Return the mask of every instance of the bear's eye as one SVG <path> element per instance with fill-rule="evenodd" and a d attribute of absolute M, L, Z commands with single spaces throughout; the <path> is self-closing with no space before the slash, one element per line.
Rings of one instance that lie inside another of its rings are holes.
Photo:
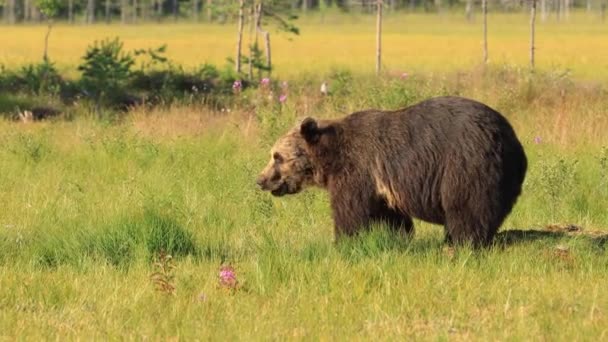
<path fill-rule="evenodd" d="M 274 160 L 277 162 L 282 162 L 284 160 L 282 156 L 278 153 L 274 153 L 273 156 Z"/>

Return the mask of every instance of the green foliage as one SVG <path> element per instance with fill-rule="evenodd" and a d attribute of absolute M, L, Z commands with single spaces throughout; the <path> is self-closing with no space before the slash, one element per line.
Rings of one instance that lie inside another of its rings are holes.
<path fill-rule="evenodd" d="M 130 54 L 123 51 L 123 43 L 117 38 L 113 39 L 105 39 L 101 41 L 95 41 L 87 50 L 83 58 L 83 62 L 77 69 L 82 72 L 82 84 L 86 91 L 98 102 L 115 96 L 123 91 L 130 75 L 131 68 L 135 62 L 133 58 Z"/>
<path fill-rule="evenodd" d="M 543 159 L 535 166 L 538 171 L 538 178 L 536 179 L 537 185 L 546 202 L 551 209 L 551 217 L 553 221 L 556 218 L 557 210 L 564 201 L 565 198 L 569 198 L 577 183 L 576 175 L 577 163 L 577 159 L 571 159 L 560 158 L 556 159 Z"/>
<path fill-rule="evenodd" d="M 62 1 L 58 0 L 37 0 L 36 3 L 37 7 L 44 16 L 50 19 L 56 17 L 59 12 L 60 9 L 62 4 Z"/>

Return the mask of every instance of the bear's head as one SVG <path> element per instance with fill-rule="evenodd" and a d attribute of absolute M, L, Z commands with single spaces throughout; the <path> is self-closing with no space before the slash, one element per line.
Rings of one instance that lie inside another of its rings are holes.
<path fill-rule="evenodd" d="M 325 135 L 331 136 L 331 134 L 324 134 L 332 131 L 326 125 L 322 126 L 315 120 L 311 118 L 306 118 L 299 124 L 277 140 L 271 150 L 271 159 L 267 165 L 258 177 L 256 182 L 260 186 L 262 190 L 269 191 L 275 196 L 282 196 L 288 194 L 296 194 L 308 186 L 315 185 L 320 185 L 319 174 L 319 167 L 315 167 L 311 154 L 311 147 L 321 145 Z"/>

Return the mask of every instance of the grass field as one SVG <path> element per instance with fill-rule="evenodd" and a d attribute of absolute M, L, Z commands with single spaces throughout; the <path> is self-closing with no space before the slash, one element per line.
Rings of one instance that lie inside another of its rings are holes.
<path fill-rule="evenodd" d="M 332 19 L 330 34 L 302 24 L 303 36 L 289 43 L 276 37 L 276 63 L 281 76 L 289 78 L 289 97 L 283 105 L 265 103 L 263 91 L 250 90 L 242 94 L 257 106 L 232 107 L 216 113 L 196 103 L 136 110 L 112 123 L 78 115 L 71 120 L 22 124 L 0 119 L 0 340 L 178 339 L 193 340 L 499 340 L 601 341 L 608 337 L 608 133 L 606 87 L 561 76 L 558 68 L 541 75 L 494 63 L 488 70 L 470 69 L 478 55 L 463 46 L 478 46 L 477 28 L 463 22 L 450 32 L 429 24 L 420 16 L 405 16 L 404 23 L 412 22 L 412 35 L 398 36 L 397 17 L 387 24 L 390 39 L 407 56 L 402 60 L 387 49 L 387 66 L 411 70 L 415 65 L 428 75 L 374 78 L 365 73 L 372 54 L 321 61 L 313 43 L 328 35 L 358 51 L 366 51 L 364 39 L 373 46 L 373 35 L 346 18 Z M 525 147 L 530 165 L 521 199 L 498 235 L 496 247 L 483 251 L 445 249 L 442 228 L 416 221 L 416 236 L 411 240 L 398 239 L 379 227 L 345 243 L 334 244 L 328 197 L 322 190 L 310 190 L 293 197 L 277 199 L 256 189 L 255 177 L 267 160 L 269 144 L 298 118 L 307 115 L 330 117 L 369 107 L 397 108 L 431 96 L 453 94 L 476 98 L 500 110 L 510 119 Z M 218 46 L 206 54 L 197 31 L 208 27 L 182 24 L 157 27 L 82 27 L 89 35 L 63 26 L 57 30 L 51 56 L 72 69 L 90 38 L 119 34 L 132 47 L 167 43 L 174 59 L 193 65 L 207 59 L 220 62 L 233 46 L 218 37 L 233 37 L 232 29 L 214 27 Z M 584 79 L 604 82 L 607 64 L 600 56 L 608 50 L 601 40 L 603 27 L 576 15 L 565 28 L 549 23 L 540 33 L 561 32 L 562 38 L 547 38 L 560 53 L 550 57 Z M 508 62 L 525 63 L 525 42 L 514 43 L 526 34 L 524 17 L 498 16 L 503 24 L 491 46 L 491 55 L 521 45 Z M 34 49 L 26 49 L 24 41 L 34 39 L 43 28 L 21 27 L 22 41 L 0 29 L 0 40 L 15 45 L 0 57 L 13 63 L 38 58 Z M 241 286 L 233 291 L 219 285 L 219 269 L 224 263 L 233 266 Z M 318 75 L 331 75 L 332 97 L 318 96 Z M 158 259 L 162 250 L 173 256 L 174 270 Z M 416 52 L 398 40 L 412 38 L 419 47 Z M 343 29 L 357 44 L 337 39 Z M 291 65 L 301 65 L 303 73 L 295 78 Z M 332 42 L 326 49 L 341 51 Z M 70 46 L 57 43 L 61 39 L 72 42 Z M 336 77 L 332 64 L 342 70 Z M 341 69 L 353 68 L 351 75 Z"/>
<path fill-rule="evenodd" d="M 80 26 L 58 25 L 50 38 L 49 56 L 64 70 L 74 72 L 86 48 L 95 39 L 118 36 L 124 41 L 127 49 L 155 47 L 168 43 L 168 56 L 180 64 L 193 67 L 206 62 L 223 65 L 228 57 L 234 57 L 236 25 L 176 24 L 161 25 L 109 25 Z M 467 22 L 463 15 L 389 15 L 385 19 L 383 45 L 383 62 L 385 69 L 397 72 L 440 72 L 458 70 L 479 64 L 482 59 L 482 41 L 481 18 L 478 13 L 474 22 Z M 329 15 L 303 18 L 297 23 L 302 32 L 300 36 L 291 36 L 271 30 L 273 59 L 277 74 L 285 76 L 296 75 L 303 71 L 321 73 L 337 66 L 365 72 L 373 72 L 375 64 L 375 19 L 367 16 L 343 16 Z M 599 16 L 582 12 L 573 12 L 568 22 L 557 22 L 551 17 L 543 24 L 540 19 L 537 28 L 537 67 L 543 70 L 570 70 L 575 77 L 588 80 L 608 80 L 608 48 L 605 37 L 608 33 L 608 25 L 601 22 Z M 528 65 L 529 41 L 529 21 L 527 13 L 489 15 L 489 54 L 491 64 Z M 23 64 L 41 60 L 46 25 L 1 28 L 0 39 L 3 43 L 0 53 L 0 63 L 10 68 Z"/>

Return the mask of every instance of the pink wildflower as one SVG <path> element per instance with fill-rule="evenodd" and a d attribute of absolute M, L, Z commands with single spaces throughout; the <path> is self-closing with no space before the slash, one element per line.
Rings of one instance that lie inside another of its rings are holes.
<path fill-rule="evenodd" d="M 220 285 L 230 288 L 235 288 L 237 284 L 238 280 L 237 282 L 236 275 L 234 269 L 230 266 L 222 266 L 220 269 L 219 275 Z"/>
<path fill-rule="evenodd" d="M 534 139 L 534 143 L 536 144 L 540 144 L 542 141 L 541 137 L 540 136 L 536 136 Z"/>
<path fill-rule="evenodd" d="M 405 79 L 409 77 L 409 74 L 407 72 L 403 72 L 400 77 L 401 79 Z"/>
<path fill-rule="evenodd" d="M 235 80 L 232 87 L 235 92 L 239 92 L 241 90 L 242 86 L 242 84 L 240 80 L 236 80 L 236 82 Z"/>
<path fill-rule="evenodd" d="M 268 78 L 263 78 L 260 82 L 261 85 L 264 86 L 268 86 L 270 83 L 270 79 Z"/>
<path fill-rule="evenodd" d="M 280 103 L 284 103 L 287 99 L 287 95 L 286 94 L 282 94 L 281 96 L 280 94 L 279 101 Z"/>

